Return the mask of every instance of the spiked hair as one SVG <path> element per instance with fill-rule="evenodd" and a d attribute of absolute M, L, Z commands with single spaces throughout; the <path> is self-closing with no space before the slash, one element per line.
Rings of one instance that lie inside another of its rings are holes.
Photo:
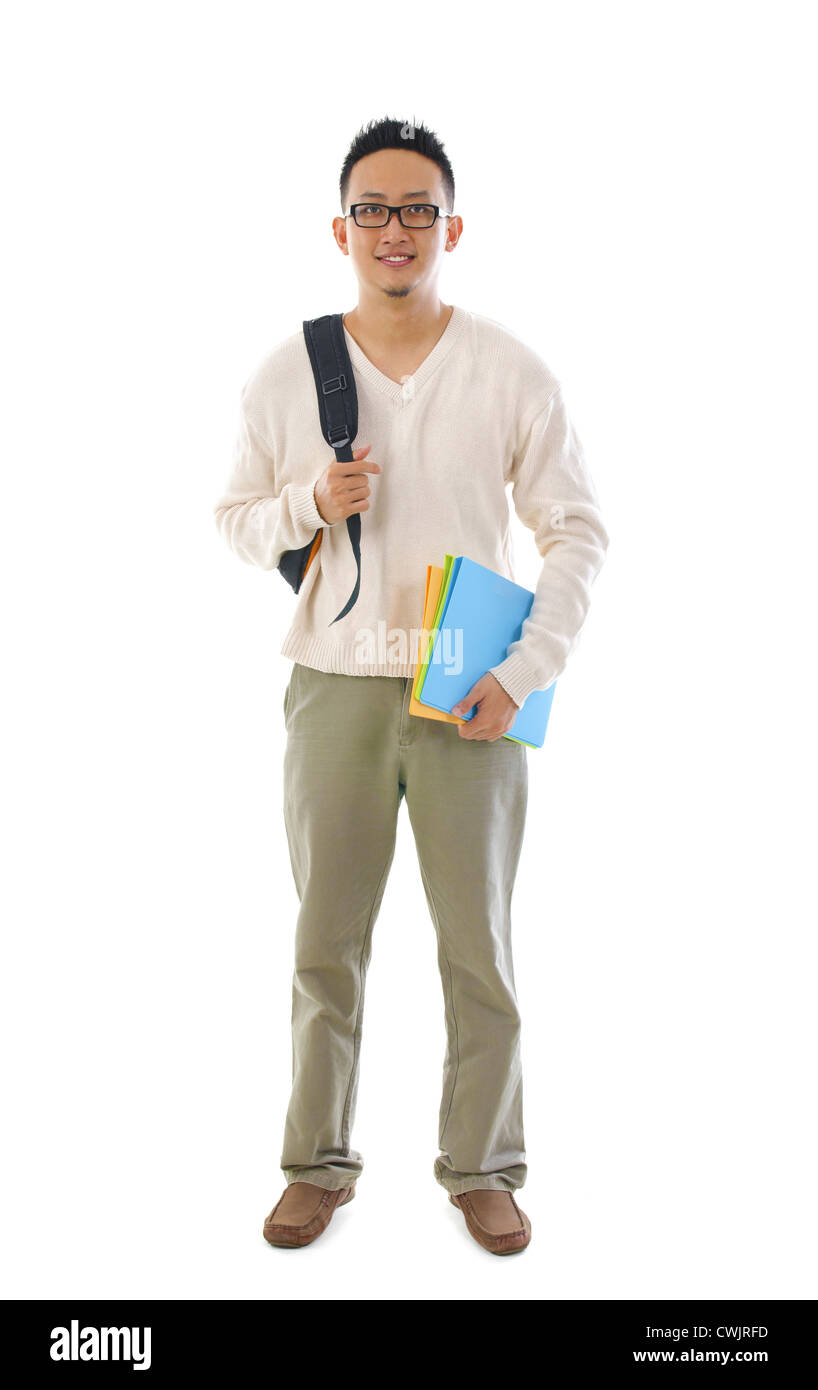
<path fill-rule="evenodd" d="M 454 209 L 455 183 L 452 168 L 443 146 L 435 133 L 422 125 L 389 117 L 373 121 L 360 129 L 352 141 L 343 164 L 339 186 L 342 212 L 347 208 L 352 167 L 357 161 L 378 150 L 394 148 L 411 150 L 435 162 L 441 171 L 445 197 L 449 207 L 442 210 L 452 213 Z"/>

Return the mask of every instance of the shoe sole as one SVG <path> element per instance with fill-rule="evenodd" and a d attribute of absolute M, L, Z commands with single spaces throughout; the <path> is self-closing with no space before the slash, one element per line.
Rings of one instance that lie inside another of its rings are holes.
<path fill-rule="evenodd" d="M 327 1228 L 330 1223 L 335 1212 L 342 1206 L 346 1204 L 355 1197 L 355 1186 L 353 1185 L 346 1196 L 336 1204 L 326 1225 L 313 1236 L 305 1241 L 297 1238 L 291 1239 L 274 1238 L 264 1229 L 262 1233 L 268 1243 L 279 1248 L 301 1248 L 314 1242 Z"/>
<path fill-rule="evenodd" d="M 486 1245 L 474 1232 L 467 1218 L 467 1215 L 464 1209 L 453 1194 L 449 1194 L 449 1200 L 464 1216 L 465 1223 L 469 1233 L 476 1242 L 489 1253 L 502 1256 L 520 1253 L 526 1249 L 531 1239 L 531 1235 L 530 1228 L 527 1233 L 528 1237 L 525 1243 L 502 1250 L 496 1250 Z"/>

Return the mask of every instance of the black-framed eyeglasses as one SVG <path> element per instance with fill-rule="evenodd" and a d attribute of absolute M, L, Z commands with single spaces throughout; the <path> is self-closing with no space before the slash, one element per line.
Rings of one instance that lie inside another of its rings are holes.
<path fill-rule="evenodd" d="M 350 206 L 350 210 L 347 216 L 352 216 L 359 227 L 369 228 L 386 226 L 394 213 L 398 214 L 401 224 L 408 229 L 430 228 L 440 216 L 449 218 L 454 215 L 442 214 L 437 205 L 415 203 L 409 205 L 391 206 L 374 203 L 358 203 Z"/>

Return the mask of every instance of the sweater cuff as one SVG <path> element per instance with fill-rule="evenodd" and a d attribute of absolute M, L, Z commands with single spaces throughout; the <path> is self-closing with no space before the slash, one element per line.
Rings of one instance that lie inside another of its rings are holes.
<path fill-rule="evenodd" d="M 291 505 L 291 514 L 296 525 L 308 533 L 305 544 L 312 539 L 316 530 L 326 525 L 316 505 L 314 495 L 314 483 L 304 485 L 291 485 L 290 493 Z"/>
<path fill-rule="evenodd" d="M 540 678 L 517 652 L 511 654 L 502 662 L 489 670 L 495 677 L 518 707 L 521 708 L 528 696 L 536 689 L 549 688 L 540 685 Z"/>

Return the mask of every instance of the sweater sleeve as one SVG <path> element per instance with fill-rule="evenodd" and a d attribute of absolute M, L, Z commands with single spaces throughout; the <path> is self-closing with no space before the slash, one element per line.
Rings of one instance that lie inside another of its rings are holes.
<path fill-rule="evenodd" d="M 490 670 L 520 708 L 531 691 L 548 688 L 564 669 L 588 613 L 592 585 L 603 564 L 610 539 L 601 518 L 598 496 L 584 461 L 584 452 L 566 410 L 562 388 L 559 384 L 544 408 L 535 416 L 512 463 L 512 497 L 518 517 L 533 533 L 543 564 L 530 612 L 523 624 L 520 638 L 508 645 L 506 658 Z"/>
<path fill-rule="evenodd" d="M 325 525 L 314 499 L 314 484 L 281 483 L 271 448 L 247 416 L 244 391 L 241 402 L 239 427 L 234 449 L 232 470 L 224 493 L 214 508 L 216 524 L 221 534 L 234 552 L 245 562 L 267 570 L 275 569 L 285 551 L 301 548 L 311 542 L 317 530 Z"/>

